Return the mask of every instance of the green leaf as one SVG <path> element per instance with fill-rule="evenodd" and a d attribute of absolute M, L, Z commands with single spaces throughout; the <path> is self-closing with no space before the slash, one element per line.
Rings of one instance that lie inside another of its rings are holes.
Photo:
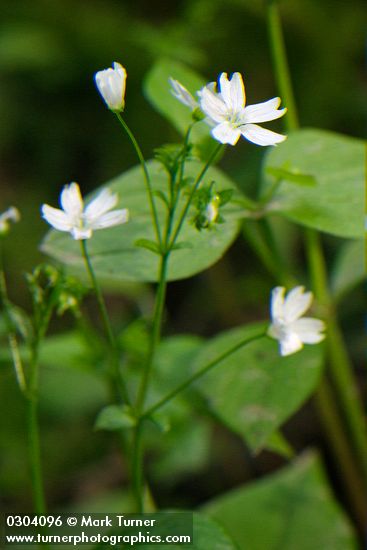
<path fill-rule="evenodd" d="M 76 331 L 46 338 L 41 347 L 40 360 L 41 368 L 40 395 L 40 406 L 51 415 L 64 421 L 78 417 L 83 417 L 87 414 L 94 413 L 108 401 L 108 390 L 106 382 L 98 368 L 99 360 L 85 340 Z"/>
<path fill-rule="evenodd" d="M 185 135 L 189 125 L 193 122 L 192 115 L 190 108 L 182 104 L 179 100 L 175 98 L 171 91 L 171 86 L 169 82 L 170 77 L 178 81 L 190 91 L 193 97 L 197 99 L 196 92 L 200 90 L 207 82 L 199 75 L 181 63 L 168 59 L 160 59 L 153 67 L 148 74 L 145 81 L 144 88 L 146 97 L 159 113 L 168 119 L 181 135 Z M 214 141 L 210 135 L 210 127 L 203 121 L 196 123 L 191 133 L 190 138 L 193 144 L 197 145 L 202 154 L 202 158 L 206 157 L 209 150 L 213 145 Z"/>
<path fill-rule="evenodd" d="M 264 166 L 265 192 L 274 182 L 267 174 L 269 167 L 282 169 L 286 162 L 290 166 L 289 171 L 299 170 L 302 174 L 309 174 L 316 179 L 317 185 L 312 187 L 291 185 L 285 181 L 279 186 L 269 206 L 269 212 L 279 212 L 295 222 L 321 231 L 348 238 L 363 237 L 364 225 L 364 144 L 362 140 L 315 129 L 305 129 L 291 133 L 285 142 L 274 148 L 267 154 Z"/>
<path fill-rule="evenodd" d="M 129 406 L 110 405 L 103 408 L 100 412 L 96 420 L 95 429 L 100 430 L 107 430 L 112 431 L 135 427 L 136 423 L 136 419 L 133 414 Z"/>
<path fill-rule="evenodd" d="M 294 452 L 292 448 L 286 439 L 280 431 L 277 431 L 272 433 L 266 444 L 266 449 L 274 452 L 278 454 L 287 458 L 291 458 L 294 456 Z"/>
<path fill-rule="evenodd" d="M 192 246 L 190 242 L 186 242 L 182 241 L 181 242 L 177 242 L 173 247 L 172 250 L 193 249 L 192 248 Z"/>
<path fill-rule="evenodd" d="M 232 430 L 242 436 L 253 450 L 258 451 L 266 445 L 270 437 L 302 404 L 312 393 L 318 381 L 322 365 L 322 345 L 307 346 L 296 354 L 285 357 L 279 355 L 277 342 L 265 336 L 243 347 L 230 355 L 205 375 L 200 382 L 200 389 L 207 399 L 209 408 Z M 225 332 L 215 337 L 203 347 L 194 364 L 195 371 L 203 367 L 211 361 L 244 340 L 259 333 L 262 325 L 252 324 Z"/>
<path fill-rule="evenodd" d="M 139 240 L 135 241 L 135 246 L 139 247 L 144 248 L 156 254 L 160 255 L 160 249 L 159 245 L 155 242 L 148 239 L 137 239 Z"/>
<path fill-rule="evenodd" d="M 293 171 L 284 168 L 266 167 L 266 173 L 274 177 L 278 180 L 284 180 L 288 182 L 303 186 L 315 186 L 317 183 L 313 175 L 305 174 L 300 173 L 297 169 L 293 169 Z"/>
<path fill-rule="evenodd" d="M 331 287 L 333 292 L 337 299 L 338 299 L 346 293 L 351 290 L 359 283 L 364 280 L 366 275 L 365 268 L 365 241 L 361 240 L 349 241 L 343 244 L 338 255 L 332 271 Z"/>
<path fill-rule="evenodd" d="M 259 550 L 269 549 L 290 550 L 354 550 L 358 548 L 357 539 L 349 521 L 332 495 L 320 462 L 315 455 L 309 453 L 279 472 L 259 481 L 233 491 L 214 500 L 204 507 L 204 511 L 218 521 L 232 537 L 240 549 Z"/>
<path fill-rule="evenodd" d="M 217 521 L 201 513 L 194 512 L 193 515 L 193 543 L 186 547 L 195 550 L 238 550 L 238 547 L 234 544 L 229 536 Z M 175 524 L 175 515 L 171 513 L 172 519 L 168 513 L 164 518 L 164 523 L 161 518 L 159 521 L 160 528 L 159 533 L 166 534 L 178 534 L 179 530 Z M 173 550 L 181 550 L 187 545 L 179 544 L 170 544 L 169 548 Z M 167 550 L 167 544 L 162 545 L 158 544 L 154 544 L 155 550 Z M 143 544 L 138 546 L 142 550 L 152 550 L 152 544 L 145 545 Z"/>
<path fill-rule="evenodd" d="M 141 168 L 137 166 L 106 184 L 113 191 L 118 193 L 120 200 L 118 207 L 128 208 L 130 213 L 130 221 L 123 225 L 96 231 L 88 242 L 88 249 L 97 277 L 112 283 L 123 281 L 156 281 L 159 273 L 159 259 L 157 255 L 135 246 L 136 241 L 142 239 L 154 241 L 155 236 L 152 224 L 148 199 Z M 199 233 L 189 222 L 190 212 L 180 235 L 180 240 L 191 243 L 192 248 L 176 250 L 172 253 L 168 273 L 168 279 L 173 280 L 189 277 L 207 268 L 219 260 L 235 238 L 239 229 L 237 215 L 230 203 L 222 208 L 227 222 L 216 231 Z M 77 273 L 85 274 L 85 269 L 80 250 L 80 243 L 73 240 L 69 234 L 51 230 L 46 237 L 42 245 L 42 250 L 59 261 L 74 268 Z M 153 161 L 148 163 L 148 167 L 155 190 L 167 189 L 167 175 L 159 163 Z M 236 187 L 218 168 L 210 168 L 203 182 L 215 180 L 219 190 Z M 186 162 L 186 174 L 196 176 L 203 166 L 199 161 Z M 159 201 L 157 205 L 161 227 L 165 226 L 166 209 Z M 182 196 L 176 212 L 178 217 L 185 203 L 186 197 Z M 89 201 L 101 188 L 87 197 Z"/>

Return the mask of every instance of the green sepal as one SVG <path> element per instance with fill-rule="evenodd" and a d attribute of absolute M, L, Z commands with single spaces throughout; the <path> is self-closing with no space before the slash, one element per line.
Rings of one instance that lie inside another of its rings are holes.
<path fill-rule="evenodd" d="M 98 415 L 95 424 L 95 430 L 102 430 L 115 431 L 132 428 L 136 425 L 137 421 L 130 406 L 124 405 L 110 405 L 103 408 Z"/>
<path fill-rule="evenodd" d="M 134 242 L 135 246 L 142 248 L 144 248 L 156 254 L 161 255 L 161 250 L 159 245 L 155 242 L 151 240 L 147 239 L 139 239 Z"/>

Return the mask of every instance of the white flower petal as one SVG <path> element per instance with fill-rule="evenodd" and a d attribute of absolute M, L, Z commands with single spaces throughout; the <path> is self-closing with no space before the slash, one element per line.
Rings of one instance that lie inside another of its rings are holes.
<path fill-rule="evenodd" d="M 0 215 L 0 221 L 3 222 L 8 221 L 10 220 L 14 222 L 18 222 L 20 219 L 20 214 L 19 210 L 15 207 L 10 207 Z"/>
<path fill-rule="evenodd" d="M 271 314 L 272 322 L 269 327 L 267 333 L 271 337 L 278 340 L 280 344 L 280 351 L 281 355 L 288 355 L 297 351 L 303 347 L 303 344 L 315 344 L 321 342 L 325 337 L 324 331 L 326 327 L 323 321 L 315 318 L 307 317 L 302 317 L 303 313 L 310 307 L 313 297 L 312 292 L 305 292 L 304 286 L 297 286 L 290 291 L 285 297 L 285 287 L 277 287 L 273 289 L 271 300 Z"/>
<path fill-rule="evenodd" d="M 254 124 L 245 124 L 239 128 L 243 137 L 256 144 L 262 146 L 275 145 L 285 140 L 287 136 L 279 134 L 269 130 L 263 128 Z"/>
<path fill-rule="evenodd" d="M 108 211 L 115 207 L 118 202 L 118 196 L 116 193 L 112 193 L 110 189 L 105 188 L 89 203 L 85 209 L 85 215 L 88 220 L 92 222 L 94 219 L 104 214 Z"/>
<path fill-rule="evenodd" d="M 174 78 L 169 78 L 169 81 L 172 87 L 171 93 L 182 103 L 187 106 L 192 110 L 194 110 L 198 107 L 198 103 L 187 89 L 178 81 L 173 79 Z"/>
<path fill-rule="evenodd" d="M 129 218 L 129 211 L 126 209 L 119 210 L 115 210 L 111 212 L 106 213 L 93 222 L 92 229 L 100 229 L 122 224 L 127 222 Z"/>
<path fill-rule="evenodd" d="M 70 219 L 67 214 L 63 211 L 59 209 L 54 208 L 46 204 L 44 204 L 41 209 L 43 218 L 51 225 L 56 229 L 62 231 L 70 231 L 72 227 L 72 223 Z"/>
<path fill-rule="evenodd" d="M 214 138 L 223 144 L 235 145 L 240 137 L 241 133 L 239 129 L 235 127 L 229 122 L 226 121 L 221 123 L 213 128 L 212 132 L 211 132 Z"/>
<path fill-rule="evenodd" d="M 318 319 L 314 318 L 303 317 L 303 318 L 297 320 L 291 324 L 291 330 L 297 333 L 302 342 L 309 344 L 315 344 L 321 342 L 325 337 L 322 331 L 324 331 L 326 327 L 324 322 Z"/>
<path fill-rule="evenodd" d="M 288 110 L 285 108 L 278 110 L 281 101 L 279 97 L 277 97 L 267 101 L 245 107 L 243 115 L 243 119 L 244 123 L 258 123 L 270 121 L 277 119 L 284 115 Z"/>
<path fill-rule="evenodd" d="M 287 324 L 291 323 L 302 316 L 309 308 L 313 300 L 313 296 L 312 292 L 305 292 L 304 286 L 297 286 L 288 293 L 285 300 L 284 307 L 284 320 Z"/>
<path fill-rule="evenodd" d="M 220 123 L 226 121 L 228 118 L 228 110 L 226 105 L 224 101 L 215 93 L 208 87 L 204 87 L 200 92 L 198 92 L 200 99 L 200 106 L 203 112 L 215 122 Z"/>
<path fill-rule="evenodd" d="M 284 309 L 284 303 L 285 287 L 278 286 L 272 290 L 271 299 L 271 317 L 273 321 L 283 317 Z"/>
<path fill-rule="evenodd" d="M 73 182 L 71 184 L 65 185 L 61 194 L 60 199 L 60 203 L 63 209 L 68 216 L 73 217 L 77 217 L 82 213 L 84 205 L 79 186 L 77 183 Z"/>
<path fill-rule="evenodd" d="M 245 91 L 243 82 L 241 74 L 237 72 L 233 74 L 231 79 L 232 80 L 228 81 L 227 73 L 223 72 L 220 76 L 220 87 L 221 95 L 227 106 L 229 110 L 231 110 L 235 113 L 241 111 L 245 104 Z"/>
<path fill-rule="evenodd" d="M 292 332 L 288 332 L 280 341 L 280 352 L 282 356 L 286 356 L 294 353 L 298 351 L 303 348 L 303 344 L 301 340 L 297 334 Z"/>

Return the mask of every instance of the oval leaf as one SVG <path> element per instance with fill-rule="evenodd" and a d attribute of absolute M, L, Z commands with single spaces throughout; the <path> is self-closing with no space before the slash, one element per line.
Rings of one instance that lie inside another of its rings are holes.
<path fill-rule="evenodd" d="M 282 169 L 286 163 L 289 172 L 299 172 L 314 177 L 317 184 L 313 186 L 296 186 L 284 180 L 276 192 L 269 206 L 270 211 L 279 212 L 297 223 L 342 237 L 363 237 L 364 219 L 364 143 L 360 140 L 317 129 L 305 129 L 291 133 L 286 141 L 279 146 L 271 149 L 266 158 L 264 166 L 265 187 L 270 187 L 274 182 L 274 177 L 269 177 L 268 170 L 276 168 Z"/>
<path fill-rule="evenodd" d="M 117 208 L 129 208 L 130 221 L 123 225 L 96 231 L 88 242 L 88 248 L 97 277 L 111 282 L 126 281 L 138 281 L 153 282 L 158 280 L 160 258 L 149 250 L 136 246 L 136 242 L 145 242 L 154 241 L 155 235 L 151 219 L 150 208 L 141 168 L 137 166 L 106 184 L 113 191 L 118 193 L 120 200 Z M 230 203 L 222 207 L 226 222 L 210 231 L 197 231 L 189 219 L 184 223 L 179 240 L 190 243 L 191 247 L 174 250 L 170 259 L 168 274 L 168 280 L 182 279 L 193 275 L 207 268 L 220 259 L 237 235 L 239 228 L 235 213 Z M 43 251 L 63 263 L 84 272 L 84 264 L 80 250 L 80 243 L 73 240 L 69 234 L 50 230 L 42 245 Z M 148 167 L 154 189 L 163 191 L 167 188 L 167 176 L 162 167 L 156 161 L 150 161 Z M 227 188 L 235 189 L 233 182 L 217 168 L 211 167 L 203 181 L 215 181 L 219 191 Z M 203 166 L 199 161 L 186 162 L 186 174 L 196 176 Z M 165 226 L 166 209 L 159 200 L 157 204 L 161 227 Z M 179 215 L 186 199 L 184 192 L 176 211 Z M 87 201 L 102 189 L 100 188 L 86 199 Z M 189 213 L 189 218 L 193 215 Z"/>
<path fill-rule="evenodd" d="M 193 515 L 193 522 L 192 543 L 186 547 L 195 550 L 238 550 L 238 547 L 235 545 L 219 523 L 213 519 L 208 517 L 204 514 L 195 512 Z M 172 518 L 170 520 L 170 514 L 166 514 L 163 521 L 159 518 L 159 524 L 161 527 L 159 531 L 162 536 L 165 534 L 175 534 L 179 535 L 179 527 L 176 525 L 175 514 L 171 514 Z M 187 546 L 182 544 L 170 544 L 169 547 L 172 550 L 179 550 Z M 166 550 L 167 544 L 153 544 L 155 550 Z M 152 545 L 142 544 L 138 547 L 142 550 L 152 550 Z M 156 516 L 162 518 L 162 513 Z"/>
<path fill-rule="evenodd" d="M 239 548 L 253 550 L 275 549 L 288 550 L 309 550 L 313 549 L 332 550 L 354 550 L 358 548 L 356 536 L 347 518 L 333 497 L 329 488 L 320 462 L 314 454 L 307 454 L 298 459 L 295 463 L 264 479 L 233 491 L 214 500 L 203 509 L 212 516 L 229 532 Z"/>
<path fill-rule="evenodd" d="M 312 393 L 318 381 L 322 365 L 322 346 L 307 346 L 296 354 L 285 357 L 280 356 L 277 347 L 277 342 L 267 337 L 263 337 L 243 347 L 230 355 L 205 375 L 200 383 L 201 392 L 206 396 L 210 409 L 231 429 L 243 437 L 253 450 L 257 451 L 265 446 L 270 437 L 301 405 Z M 205 345 L 195 362 L 195 370 L 198 370 L 243 340 L 259 332 L 259 324 L 253 324 L 225 332 L 214 338 Z"/>

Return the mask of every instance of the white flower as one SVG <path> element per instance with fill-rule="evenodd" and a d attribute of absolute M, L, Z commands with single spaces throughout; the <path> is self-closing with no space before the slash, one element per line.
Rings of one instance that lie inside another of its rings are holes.
<path fill-rule="evenodd" d="M 284 356 L 292 354 L 302 349 L 304 343 L 309 344 L 315 344 L 321 342 L 326 336 L 321 332 L 326 329 L 324 322 L 315 318 L 301 317 L 311 305 L 313 298 L 312 292 L 304 292 L 304 286 L 297 286 L 290 291 L 285 298 L 285 287 L 277 287 L 273 289 L 271 300 L 271 313 L 272 323 L 268 330 L 268 335 L 278 340 L 280 345 L 280 354 Z"/>
<path fill-rule="evenodd" d="M 122 224 L 128 221 L 128 210 L 124 209 L 109 211 L 117 205 L 118 199 L 117 194 L 113 194 L 109 189 L 104 189 L 85 207 L 80 191 L 79 185 L 74 182 L 65 186 L 60 196 L 60 203 L 62 210 L 54 208 L 46 204 L 42 205 L 42 214 L 44 219 L 57 230 L 71 233 L 72 237 L 76 240 L 80 240 L 89 239 L 92 235 L 93 230 L 101 229 L 117 225 Z"/>
<path fill-rule="evenodd" d="M 9 207 L 8 209 L 1 214 L 0 215 L 0 235 L 3 235 L 7 233 L 9 229 L 9 223 L 10 221 L 17 222 L 20 220 L 20 214 L 17 208 L 13 207 Z"/>
<path fill-rule="evenodd" d="M 187 106 L 193 111 L 199 107 L 198 103 L 187 89 L 178 81 L 173 79 L 174 78 L 169 78 L 169 81 L 172 87 L 171 93 L 182 103 Z"/>
<path fill-rule="evenodd" d="M 237 72 L 232 75 L 232 80 L 228 80 L 227 73 L 221 73 L 219 80 L 220 91 L 216 92 L 217 86 L 215 82 L 210 83 L 198 92 L 200 99 L 200 106 L 203 112 L 207 115 L 209 124 L 214 126 L 212 133 L 213 137 L 221 143 L 235 145 L 241 136 L 254 143 L 261 146 L 274 145 L 285 140 L 285 136 L 260 127 L 256 123 L 271 121 L 277 119 L 286 113 L 286 108 L 278 110 L 281 100 L 277 97 L 258 104 L 245 106 L 246 101 L 245 90 L 241 74 Z"/>
<path fill-rule="evenodd" d="M 127 74 L 125 68 L 120 64 L 114 61 L 113 68 L 109 68 L 105 70 L 100 71 L 95 74 L 95 79 L 96 85 L 102 97 L 110 110 L 115 111 L 123 111 L 125 104 L 125 99 L 124 101 Z"/>

